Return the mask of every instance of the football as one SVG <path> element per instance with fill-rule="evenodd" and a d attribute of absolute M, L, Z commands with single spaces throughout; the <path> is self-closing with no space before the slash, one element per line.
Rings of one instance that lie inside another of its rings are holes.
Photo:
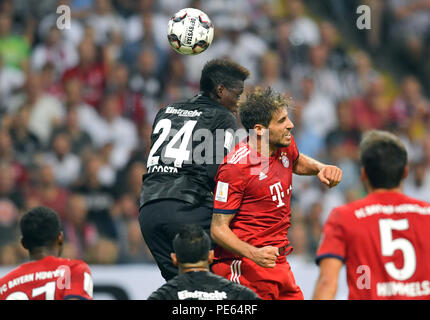
<path fill-rule="evenodd" d="M 214 28 L 212 22 L 206 14 L 200 10 L 193 8 L 183 8 L 171 17 L 168 23 L 168 40 L 172 48 L 180 54 L 189 55 L 194 55 L 202 53 L 209 47 L 212 42 L 214 33 Z"/>

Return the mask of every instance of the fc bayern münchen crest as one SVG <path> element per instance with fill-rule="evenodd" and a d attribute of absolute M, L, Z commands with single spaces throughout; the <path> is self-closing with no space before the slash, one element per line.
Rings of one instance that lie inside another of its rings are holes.
<path fill-rule="evenodd" d="M 286 154 L 286 153 L 283 152 L 281 155 L 282 164 L 283 164 L 285 168 L 288 168 L 289 166 L 289 160 Z"/>

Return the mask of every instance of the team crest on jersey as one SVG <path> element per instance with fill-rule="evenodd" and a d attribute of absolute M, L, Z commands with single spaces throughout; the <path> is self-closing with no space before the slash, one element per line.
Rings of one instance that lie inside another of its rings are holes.
<path fill-rule="evenodd" d="M 286 169 L 287 168 L 289 167 L 289 160 L 285 152 L 282 152 L 281 155 L 280 159 L 281 159 L 282 163 Z"/>

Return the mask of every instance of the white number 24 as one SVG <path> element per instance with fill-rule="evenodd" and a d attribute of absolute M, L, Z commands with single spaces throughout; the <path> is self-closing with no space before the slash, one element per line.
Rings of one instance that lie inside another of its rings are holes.
<path fill-rule="evenodd" d="M 182 167 L 182 163 L 186 160 L 188 160 L 190 155 L 190 150 L 187 149 L 192 133 L 197 121 L 193 120 L 188 120 L 182 127 L 173 137 L 171 141 L 167 144 L 164 156 L 166 157 L 175 159 L 174 164 L 175 167 Z M 158 134 L 162 130 L 161 134 L 155 142 L 151 149 L 149 154 L 147 163 L 147 167 L 158 164 L 159 160 L 159 156 L 154 156 L 154 155 L 169 135 L 171 128 L 171 120 L 167 119 L 161 119 L 156 125 L 153 132 L 154 134 Z M 173 147 L 181 137 L 182 139 L 178 148 Z"/>
<path fill-rule="evenodd" d="M 409 223 L 407 219 L 394 220 L 392 219 L 380 219 L 379 224 L 382 255 L 385 256 L 392 256 L 397 249 L 402 251 L 404 263 L 402 268 L 398 269 L 392 261 L 385 264 L 385 268 L 388 274 L 393 278 L 400 281 L 407 280 L 415 273 L 416 267 L 416 253 L 413 244 L 408 240 L 404 238 L 398 238 L 393 240 L 392 230 L 407 230 L 409 227 Z"/>

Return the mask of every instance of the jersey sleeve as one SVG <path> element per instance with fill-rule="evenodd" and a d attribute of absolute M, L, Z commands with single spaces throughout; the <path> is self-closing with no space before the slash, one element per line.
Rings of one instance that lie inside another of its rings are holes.
<path fill-rule="evenodd" d="M 299 151 L 297 145 L 293 136 L 292 134 L 291 136 L 291 143 L 287 148 L 287 152 L 291 159 L 293 163 L 296 162 L 299 156 Z"/>
<path fill-rule="evenodd" d="M 91 272 L 88 265 L 84 262 L 81 262 L 71 267 L 70 274 L 70 283 L 65 290 L 64 299 L 75 298 L 85 300 L 92 300 L 93 296 L 93 282 Z"/>
<path fill-rule="evenodd" d="M 339 259 L 343 262 L 345 261 L 346 249 L 346 243 L 344 235 L 344 229 L 341 222 L 341 216 L 338 210 L 334 209 L 330 214 L 324 226 L 323 232 L 318 250 L 316 256 L 316 263 L 318 264 L 322 259 L 330 257 Z"/>
<path fill-rule="evenodd" d="M 222 164 L 219 169 L 215 179 L 216 185 L 214 197 L 214 206 L 213 213 L 228 214 L 236 214 L 240 206 L 244 192 L 244 182 L 241 174 L 238 168 L 237 168 L 232 164 Z"/>

